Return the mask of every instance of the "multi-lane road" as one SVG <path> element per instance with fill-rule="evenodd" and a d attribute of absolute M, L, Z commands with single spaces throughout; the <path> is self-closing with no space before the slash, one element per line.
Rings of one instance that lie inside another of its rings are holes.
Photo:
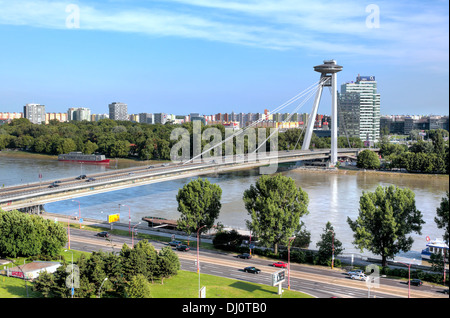
<path fill-rule="evenodd" d="M 332 297 L 345 298 L 404 298 L 408 297 L 408 287 L 405 281 L 391 279 L 380 277 L 379 287 L 369 289 L 364 281 L 351 280 L 343 270 L 296 264 L 291 263 L 290 289 L 303 292 L 318 298 L 328 298 Z M 235 254 L 224 253 L 206 250 L 200 250 L 199 256 L 200 262 L 200 273 L 208 274 L 262 284 L 271 285 L 271 274 L 280 269 L 272 266 L 273 260 L 255 257 L 249 260 L 237 258 Z M 91 231 L 72 229 L 70 231 L 71 236 L 70 245 L 71 249 L 91 252 L 96 250 L 111 251 L 119 252 L 124 242 L 131 247 L 131 237 L 112 235 L 107 239 L 98 237 Z M 443 288 L 426 284 L 420 287 L 411 286 L 411 297 L 418 298 L 449 298 L 443 292 Z M 196 249 L 188 252 L 180 252 L 173 248 L 180 258 L 181 269 L 196 272 L 197 268 L 196 262 L 197 258 Z M 247 266 L 255 266 L 261 270 L 260 274 L 245 273 L 242 269 Z M 157 250 L 168 245 L 166 243 L 151 241 Z M 283 288 L 288 288 L 287 278 L 283 284 Z"/>

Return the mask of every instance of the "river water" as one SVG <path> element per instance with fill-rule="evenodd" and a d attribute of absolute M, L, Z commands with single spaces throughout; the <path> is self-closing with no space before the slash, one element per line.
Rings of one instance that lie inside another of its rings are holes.
<path fill-rule="evenodd" d="M 399 257 L 420 258 L 420 252 L 426 244 L 426 236 L 433 238 L 442 238 L 443 230 L 437 228 L 434 220 L 436 210 L 449 188 L 448 178 L 431 176 L 400 174 L 344 173 L 306 171 L 297 169 L 281 171 L 282 174 L 294 179 L 297 185 L 307 192 L 310 200 L 308 208 L 310 214 L 301 218 L 311 235 L 310 248 L 315 249 L 327 221 L 331 222 L 335 230 L 336 239 L 342 242 L 346 256 L 352 253 L 372 256 L 368 251 L 361 252 L 352 245 L 353 234 L 347 222 L 347 216 L 354 220 L 358 217 L 359 200 L 363 191 L 374 191 L 377 186 L 395 185 L 402 188 L 408 187 L 415 193 L 416 205 L 423 215 L 425 222 L 421 235 L 413 233 L 414 243 L 412 251 L 399 255 Z M 81 217 L 106 220 L 107 215 L 120 212 L 121 221 L 128 224 L 128 214 L 131 213 L 131 221 L 134 225 L 145 216 L 163 217 L 169 219 L 178 219 L 176 195 L 181 187 L 192 179 L 186 178 L 78 198 L 81 209 Z M 82 173 L 87 175 L 111 169 L 125 168 L 137 164 L 128 162 L 122 163 L 111 162 L 110 166 L 59 162 L 55 159 L 46 157 L 30 158 L 0 154 L 0 186 L 40 182 L 39 175 L 42 174 L 42 181 L 68 177 L 75 177 Z M 218 184 L 222 190 L 222 207 L 218 221 L 229 227 L 245 230 L 245 220 L 249 219 L 242 200 L 243 192 L 260 177 L 258 168 L 206 176 L 210 182 Z M 78 202 L 68 200 L 44 205 L 45 211 L 58 214 L 78 216 Z M 126 205 L 119 208 L 119 204 Z"/>

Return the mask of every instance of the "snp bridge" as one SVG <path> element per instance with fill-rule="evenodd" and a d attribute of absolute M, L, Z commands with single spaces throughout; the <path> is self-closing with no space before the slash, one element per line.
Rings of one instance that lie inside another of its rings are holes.
<path fill-rule="evenodd" d="M 275 153 L 268 152 L 263 156 L 256 156 L 254 160 L 246 155 L 234 155 L 236 156 L 202 158 L 200 162 L 194 162 L 186 164 L 174 163 L 159 164 L 154 166 L 145 166 L 109 171 L 90 175 L 85 179 L 68 178 L 31 184 L 7 187 L 0 190 L 0 209 L 7 211 L 17 209 L 33 209 L 38 213 L 40 206 L 48 203 L 92 195 L 144 185 L 171 180 L 199 176 L 214 173 L 218 173 L 241 169 L 274 167 L 269 173 L 275 173 L 278 164 L 298 161 L 330 158 L 330 149 L 317 149 L 315 150 L 303 150 L 283 151 Z M 340 158 L 357 156 L 361 149 L 344 148 L 337 151 Z"/>

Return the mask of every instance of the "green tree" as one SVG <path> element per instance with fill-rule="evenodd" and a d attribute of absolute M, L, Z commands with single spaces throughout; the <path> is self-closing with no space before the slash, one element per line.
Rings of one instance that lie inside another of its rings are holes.
<path fill-rule="evenodd" d="M 150 284 L 147 280 L 143 274 L 138 274 L 134 276 L 133 276 L 125 288 L 125 293 L 127 298 L 151 298 L 151 288 Z"/>
<path fill-rule="evenodd" d="M 127 157 L 129 153 L 130 145 L 131 144 L 127 141 L 125 140 L 117 140 L 113 142 L 110 148 L 110 156 L 113 157 Z"/>
<path fill-rule="evenodd" d="M 53 290 L 55 285 L 54 279 L 54 275 L 51 274 L 46 271 L 42 271 L 39 275 L 34 281 L 32 286 L 33 290 L 41 293 L 44 298 L 49 298 L 54 296 Z"/>
<path fill-rule="evenodd" d="M 319 262 L 322 264 L 330 263 L 333 253 L 333 249 L 335 257 L 342 253 L 344 249 L 341 242 L 336 238 L 336 234 L 333 227 L 330 222 L 327 222 L 323 233 L 320 241 L 315 244 L 319 248 L 318 253 Z"/>
<path fill-rule="evenodd" d="M 165 278 L 168 278 L 172 276 L 177 275 L 177 273 L 180 268 L 180 263 L 178 257 L 175 253 L 170 247 L 166 246 L 161 249 L 159 253 L 157 258 L 158 270 L 159 277 L 161 278 L 161 284 L 163 284 Z"/>
<path fill-rule="evenodd" d="M 179 191 L 176 197 L 178 204 L 178 210 L 181 214 L 180 218 L 177 221 L 178 228 L 183 231 L 189 234 L 196 232 L 200 229 L 200 234 L 207 231 L 213 226 L 216 219 L 218 218 L 221 207 L 221 200 L 222 190 L 218 185 L 212 184 L 206 179 L 199 178 L 191 181 L 182 188 Z"/>
<path fill-rule="evenodd" d="M 366 149 L 359 153 L 357 159 L 357 166 L 358 168 L 367 169 L 378 169 L 380 166 L 380 161 L 378 155 L 374 152 L 370 150 Z"/>
<path fill-rule="evenodd" d="M 86 154 L 92 154 L 98 149 L 98 145 L 97 144 L 92 142 L 89 139 L 83 146 L 83 153 Z"/>
<path fill-rule="evenodd" d="M 0 255 L 10 257 L 43 255 L 56 256 L 67 241 L 67 236 L 63 227 L 59 224 L 52 223 L 50 220 L 45 220 L 39 216 L 25 214 L 16 210 L 7 212 L 0 210 Z"/>
<path fill-rule="evenodd" d="M 309 201 L 307 193 L 299 187 L 297 188 L 293 179 L 278 174 L 273 176 L 264 175 L 259 178 L 255 185 L 251 185 L 249 190 L 245 190 L 243 198 L 246 209 L 251 217 L 251 221 L 247 221 L 247 227 L 252 230 L 255 236 L 259 237 L 262 242 L 273 246 L 276 255 L 278 252 L 278 245 L 287 243 L 288 239 L 301 229 L 300 218 L 309 213 L 307 209 Z"/>
<path fill-rule="evenodd" d="M 442 197 L 440 205 L 436 210 L 436 215 L 435 219 L 434 219 L 436 223 L 438 228 L 446 230 L 445 231 L 443 239 L 448 242 L 449 240 L 449 193 L 448 190 L 446 193 L 446 197 Z"/>
<path fill-rule="evenodd" d="M 56 148 L 56 154 L 63 154 L 75 151 L 76 149 L 77 151 L 77 147 L 73 139 L 69 138 L 63 138 L 58 141 Z"/>
<path fill-rule="evenodd" d="M 374 192 L 364 192 L 360 199 L 359 217 L 353 222 L 348 216 L 347 221 L 354 234 L 354 244 L 362 251 L 366 249 L 377 255 L 382 256 L 382 266 L 387 266 L 387 258 L 391 258 L 401 251 L 406 252 L 410 250 L 413 243 L 413 238 L 407 235 L 412 232 L 421 233 L 423 221 L 422 214 L 416 207 L 415 202 L 415 195 L 409 188 L 403 189 L 397 187 L 391 186 L 385 188 L 378 186 Z"/>

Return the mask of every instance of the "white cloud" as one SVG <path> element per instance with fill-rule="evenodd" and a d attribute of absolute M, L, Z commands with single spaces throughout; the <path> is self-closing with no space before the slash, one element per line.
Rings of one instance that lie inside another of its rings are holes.
<path fill-rule="evenodd" d="M 91 30 L 140 33 L 152 36 L 168 36 L 200 39 L 282 50 L 299 48 L 318 54 L 360 54 L 390 58 L 397 58 L 430 63 L 448 62 L 448 17 L 442 8 L 449 5 L 431 6 L 429 2 L 423 4 L 411 2 L 402 6 L 386 1 L 377 1 L 380 11 L 381 24 L 379 29 L 368 29 L 365 24 L 367 16 L 366 5 L 357 0 L 339 1 L 281 0 L 277 1 L 261 0 L 234 1 L 224 0 L 187 0 L 151 1 L 149 5 L 138 6 L 131 1 L 114 1 L 98 3 L 41 0 L 35 1 L 8 1 L 0 0 L 0 24 L 17 25 L 26 25 L 36 27 L 64 29 L 67 15 L 66 6 L 73 2 L 80 6 L 80 29 Z"/>

